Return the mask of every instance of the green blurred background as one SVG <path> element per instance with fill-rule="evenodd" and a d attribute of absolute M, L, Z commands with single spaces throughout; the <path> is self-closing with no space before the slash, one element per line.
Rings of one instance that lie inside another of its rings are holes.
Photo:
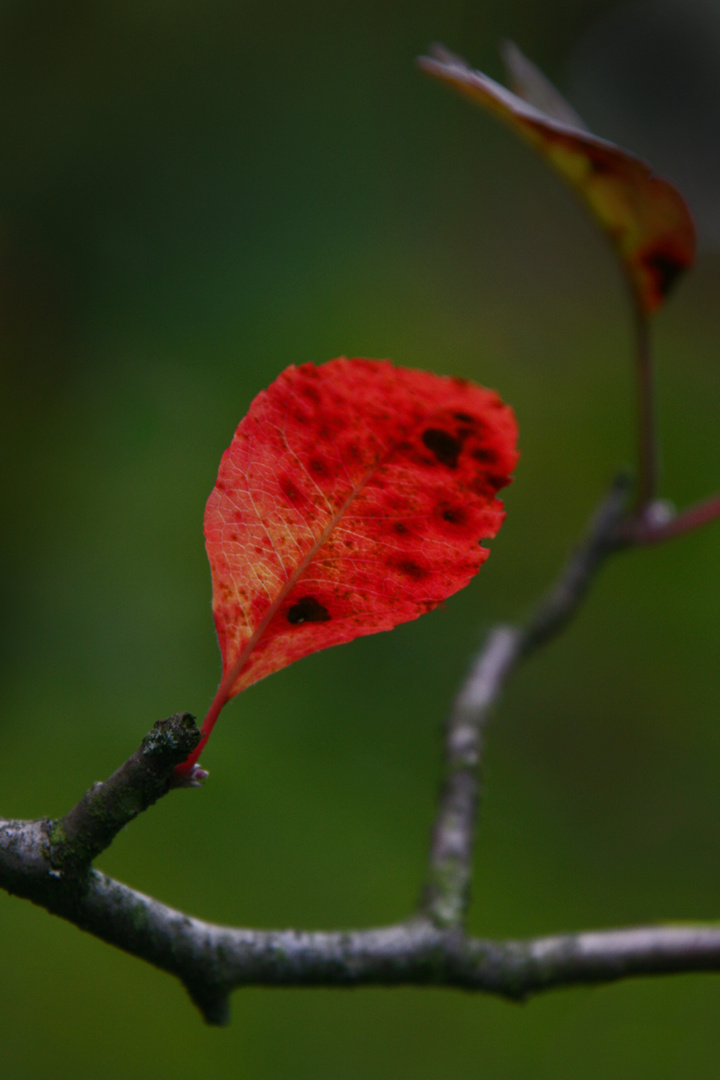
<path fill-rule="evenodd" d="M 497 41 L 508 35 L 545 68 L 603 135 L 623 138 L 689 187 L 705 245 L 697 266 L 657 321 L 660 411 L 665 439 L 665 494 L 682 505 L 717 489 L 720 476 L 717 209 L 720 19 L 717 3 L 491 0 L 470 2 L 149 0 L 4 0 L 0 5 L 0 441 L 2 448 L 2 816 L 58 815 L 131 753 L 155 719 L 181 709 L 203 715 L 219 676 L 201 513 L 222 451 L 253 396 L 288 364 L 361 354 L 474 378 L 499 390 L 517 409 L 524 455 L 507 498 L 508 520 L 478 581 L 420 622 L 312 657 L 253 688 L 229 707 L 203 760 L 212 777 L 203 790 L 173 794 L 125 831 L 98 865 L 172 905 L 212 920 L 258 927 L 340 928 L 390 922 L 408 914 L 417 897 L 437 784 L 441 719 L 483 631 L 496 621 L 522 617 L 548 583 L 619 464 L 633 460 L 631 345 L 625 298 L 607 249 L 566 193 L 510 134 L 415 71 L 414 56 L 438 39 L 498 77 Z M 720 915 L 719 526 L 656 550 L 626 554 L 607 568 L 573 629 L 521 672 L 504 698 L 491 734 L 471 929 L 478 934 L 519 935 L 666 919 L 714 919 Z M 246 990 L 235 993 L 229 1030 L 206 1029 L 174 980 L 18 900 L 0 894 L 0 1037 L 4 1075 L 15 1079 L 171 1077 L 375 1080 L 464 1076 L 502 1080 L 716 1077 L 720 978 L 695 976 L 558 992 L 524 1006 L 437 990 Z"/>

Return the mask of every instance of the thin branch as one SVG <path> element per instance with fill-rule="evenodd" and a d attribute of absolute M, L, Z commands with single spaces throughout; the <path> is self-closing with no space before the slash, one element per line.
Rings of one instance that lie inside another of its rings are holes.
<path fill-rule="evenodd" d="M 491 710 L 520 656 L 521 631 L 509 626 L 493 629 L 476 659 L 455 701 L 446 724 L 444 748 L 444 776 L 431 837 L 427 878 L 420 907 L 437 927 L 462 927 L 470 903 L 473 845 L 481 783 L 480 770 L 486 724 Z"/>
<path fill-rule="evenodd" d="M 179 978 L 208 1024 L 226 1024 L 229 1019 L 229 994 L 241 986 L 315 986 L 336 987 L 429 985 L 490 993 L 519 1001 L 547 989 L 605 982 L 641 975 L 720 971 L 720 926 L 652 927 L 582 933 L 504 942 L 467 938 L 453 930 L 443 930 L 422 919 L 363 931 L 337 932 L 257 931 L 206 923 L 171 908 L 93 870 L 78 889 L 70 891 L 49 865 L 45 878 L 10 891 L 29 898 L 95 936 Z M 0 876 L 6 886 L 6 825 L 0 825 Z"/>
<path fill-rule="evenodd" d="M 579 607 L 604 558 L 617 547 L 616 534 L 624 512 L 629 486 L 628 478 L 620 477 L 593 517 L 584 542 L 571 556 L 552 588 L 523 627 L 500 626 L 490 632 L 455 700 L 446 724 L 444 778 L 430 845 L 428 877 L 420 909 L 439 927 L 461 927 L 469 906 L 471 885 L 473 841 L 481 783 L 480 770 L 485 729 L 490 713 L 510 675 L 520 661 L 561 631 Z"/>
<path fill-rule="evenodd" d="M 623 519 L 626 503 L 631 484 L 629 477 L 621 473 L 592 517 L 584 540 L 572 554 L 548 592 L 522 630 L 520 646 L 522 657 L 526 657 L 562 631 L 578 610 L 606 557 L 623 546 L 618 542 L 618 530 Z"/>
<path fill-rule="evenodd" d="M 545 990 L 581 984 L 595 984 L 614 981 L 630 977 L 720 971 L 720 925 L 689 925 L 653 926 L 583 932 L 507 943 L 507 967 L 501 980 L 505 986 L 510 981 L 513 966 L 517 970 L 519 997 Z"/>

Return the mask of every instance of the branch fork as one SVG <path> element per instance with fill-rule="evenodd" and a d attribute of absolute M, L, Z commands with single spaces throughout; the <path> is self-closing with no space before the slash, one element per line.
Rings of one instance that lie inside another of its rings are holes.
<path fill-rule="evenodd" d="M 208 775 L 198 766 L 184 779 L 176 769 L 196 749 L 201 737 L 192 715 L 181 712 L 157 723 L 136 751 L 106 782 L 94 784 L 63 819 L 26 821 L 0 820 L 0 885 L 11 894 L 27 898 L 91 934 L 179 978 L 208 1024 L 227 1024 L 231 991 L 245 985 L 290 986 L 432 985 L 487 992 L 520 1001 L 547 989 L 653 974 L 720 970 L 720 928 L 713 926 L 641 927 L 497 942 L 466 936 L 464 925 L 471 898 L 472 852 L 480 790 L 484 735 L 491 712 L 516 665 L 558 633 L 574 615 L 607 555 L 633 543 L 638 518 L 625 517 L 629 483 L 620 477 L 596 513 L 585 537 L 532 617 L 522 626 L 499 626 L 490 632 L 451 708 L 445 731 L 445 773 L 430 845 L 427 878 L 417 913 L 398 925 L 348 932 L 262 931 L 214 925 L 181 913 L 93 869 L 92 862 L 127 824 L 175 787 L 196 786 Z M 668 530 L 671 522 L 652 526 Z"/>

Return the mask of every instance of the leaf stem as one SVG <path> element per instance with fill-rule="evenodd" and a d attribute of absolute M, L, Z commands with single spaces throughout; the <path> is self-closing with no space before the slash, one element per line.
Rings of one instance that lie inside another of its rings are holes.
<path fill-rule="evenodd" d="M 641 308 L 637 295 L 632 295 L 632 303 L 635 339 L 638 433 L 638 484 L 636 498 L 636 509 L 640 510 L 656 497 L 658 486 L 659 464 L 659 452 L 656 428 L 655 383 L 652 345 L 649 318 Z"/>
<path fill-rule="evenodd" d="M 201 738 L 189 757 L 175 768 L 175 776 L 184 777 L 191 773 L 197 762 L 208 740 L 219 715 L 222 709 L 229 699 L 229 692 L 231 687 L 226 676 L 221 682 L 204 720 L 201 729 Z"/>

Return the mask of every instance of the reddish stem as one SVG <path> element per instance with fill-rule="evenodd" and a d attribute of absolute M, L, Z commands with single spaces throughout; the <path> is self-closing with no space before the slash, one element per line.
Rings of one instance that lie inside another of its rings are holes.
<path fill-rule="evenodd" d="M 174 771 L 177 776 L 187 776 L 194 768 L 209 738 L 219 714 L 228 700 L 230 686 L 227 685 L 228 681 L 226 677 L 221 683 L 201 727 L 201 738 L 197 746 L 186 760 L 176 767 Z"/>
<path fill-rule="evenodd" d="M 716 495 L 681 512 L 668 521 L 657 524 L 643 520 L 642 517 L 631 519 L 624 524 L 619 531 L 621 539 L 640 545 L 658 543 L 684 534 L 720 518 L 720 495 Z"/>
<path fill-rule="evenodd" d="M 659 455 L 656 428 L 655 409 L 654 374 L 649 318 L 641 308 L 637 298 L 633 296 L 633 307 L 635 330 L 636 373 L 638 409 L 638 448 L 639 474 L 636 505 L 640 509 L 648 504 L 655 498 L 658 489 Z"/>

